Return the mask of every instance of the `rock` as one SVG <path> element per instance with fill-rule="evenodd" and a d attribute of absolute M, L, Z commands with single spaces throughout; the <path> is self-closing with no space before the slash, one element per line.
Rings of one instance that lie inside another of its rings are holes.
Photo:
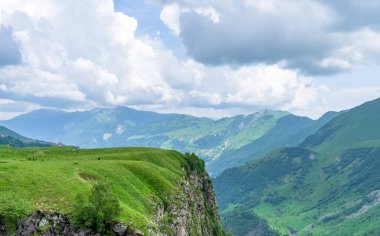
<path fill-rule="evenodd" d="M 208 175 L 205 173 L 197 173 L 196 171 L 192 171 L 185 174 L 182 181 L 178 187 L 178 192 L 174 192 L 168 196 L 167 202 L 164 208 L 164 204 L 157 203 L 156 212 L 156 223 L 160 229 L 156 235 L 162 235 L 185 236 L 190 235 L 191 232 L 197 235 L 209 236 L 216 235 L 224 235 L 224 232 L 223 232 L 214 227 L 220 225 L 220 221 L 213 188 Z M 171 231 L 167 231 L 168 228 L 173 230 Z M 162 227 L 166 225 L 166 229 Z"/>
<path fill-rule="evenodd" d="M 15 234 L 17 236 L 29 236 L 33 235 L 50 236 L 101 236 L 101 234 L 95 232 L 90 229 L 83 228 L 79 229 L 71 225 L 68 217 L 59 213 L 48 214 L 38 211 L 31 214 L 26 220 L 20 221 L 17 227 Z M 136 231 L 133 233 L 129 233 L 128 230 L 129 229 L 128 225 L 121 223 L 112 223 L 110 230 L 117 236 L 141 236 L 144 234 L 140 231 Z M 10 236 L 6 233 L 5 228 L 1 218 L 0 219 L 0 236 Z"/>
<path fill-rule="evenodd" d="M 143 236 L 144 235 L 141 231 L 137 230 L 133 233 L 125 235 L 128 236 Z"/>
<path fill-rule="evenodd" d="M 48 226 L 49 222 L 46 218 L 42 218 L 40 222 L 38 222 L 38 228 L 44 228 Z"/>
<path fill-rule="evenodd" d="M 288 227 L 289 233 L 292 235 L 294 235 L 298 232 L 297 229 L 290 227 Z"/>
<path fill-rule="evenodd" d="M 6 235 L 6 231 L 3 221 L 3 220 L 0 216 L 0 236 L 5 236 Z"/>
<path fill-rule="evenodd" d="M 67 216 L 57 213 L 49 214 L 45 214 L 40 211 L 37 211 L 29 216 L 26 220 L 19 222 L 15 235 L 18 236 L 43 235 L 41 236 L 97 236 L 100 235 L 96 233 L 89 229 L 77 229 L 71 225 Z"/>
<path fill-rule="evenodd" d="M 122 223 L 115 223 L 113 224 L 112 225 L 112 229 L 115 234 L 119 236 L 126 236 L 128 232 L 128 226 Z"/>

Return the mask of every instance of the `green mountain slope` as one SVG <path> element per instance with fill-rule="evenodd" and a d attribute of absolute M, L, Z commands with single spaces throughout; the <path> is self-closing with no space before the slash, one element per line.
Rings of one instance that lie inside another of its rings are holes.
<path fill-rule="evenodd" d="M 124 107 L 118 107 L 79 112 L 67 112 L 48 110 L 38 110 L 1 123 L 14 130 L 30 137 L 73 145 L 87 148 L 133 146 L 155 147 L 178 150 L 182 152 L 194 152 L 205 160 L 207 169 L 212 176 L 216 176 L 226 168 L 240 165 L 259 156 L 269 150 L 280 147 L 297 145 L 316 130 L 330 120 L 335 114 L 324 117 L 316 121 L 306 118 L 294 116 L 286 112 L 265 110 L 251 115 L 214 120 L 210 119 L 177 114 L 162 114 L 135 110 Z"/>
<path fill-rule="evenodd" d="M 380 137 L 379 133 L 380 131 L 380 99 L 376 99 L 376 100 L 368 102 L 360 106 L 356 107 L 334 119 L 323 127 L 317 132 L 306 139 L 301 145 L 301 146 L 315 149 L 339 151 L 352 147 L 365 145 L 366 142 L 372 142 L 376 143 Z"/>
<path fill-rule="evenodd" d="M 276 122 L 276 124 L 258 139 L 251 142 L 237 149 L 231 150 L 227 150 L 218 158 L 212 161 L 210 161 L 208 171 L 219 174 L 225 169 L 230 167 L 242 165 L 248 161 L 255 159 L 272 150 L 284 147 L 298 146 L 307 136 L 316 132 L 321 127 L 339 114 L 336 112 L 329 112 L 316 121 L 303 117 L 299 117 L 291 114 L 286 116 L 280 117 Z"/>
<path fill-rule="evenodd" d="M 31 139 L 23 136 L 3 126 L 0 126 L 0 145 L 7 145 L 15 147 L 23 148 L 24 147 L 42 147 L 55 146 L 55 144 L 47 142 L 36 140 Z"/>
<path fill-rule="evenodd" d="M 333 119 L 314 134 L 308 137 L 299 148 L 286 148 L 271 152 L 263 157 L 238 168 L 227 169 L 213 181 L 220 205 L 223 224 L 226 217 L 231 219 L 231 211 L 238 207 L 257 215 L 267 222 L 269 226 L 283 234 L 306 235 L 380 235 L 380 174 L 379 170 L 380 164 L 380 99 L 362 105 L 344 113 Z M 255 228 L 248 227 L 247 232 Z M 247 235 L 245 232 L 235 235 Z M 245 224 L 236 228 L 243 228 Z"/>
<path fill-rule="evenodd" d="M 166 233 L 173 235 L 179 232 L 183 232 L 187 235 L 223 235 L 214 199 L 213 190 L 208 176 L 204 169 L 204 163 L 193 155 L 184 155 L 174 151 L 167 151 L 156 149 L 140 148 L 94 149 L 81 150 L 68 147 L 35 148 L 19 149 L 1 146 L 0 151 L 0 201 L 5 198 L 16 199 L 24 202 L 29 213 L 39 210 L 47 213 L 52 212 L 58 212 L 70 215 L 73 210 L 75 199 L 78 194 L 89 195 L 92 186 L 96 183 L 102 183 L 110 186 L 121 205 L 121 213 L 117 220 L 128 225 L 130 229 L 143 231 L 147 235 L 162 235 Z M 7 210 L 0 207 L 0 234 L 1 232 L 1 215 Z"/>
<path fill-rule="evenodd" d="M 29 141 L 32 139 L 29 139 L 9 129 L 3 126 L 0 126 L 0 137 L 10 137 L 18 139 L 22 141 Z"/>

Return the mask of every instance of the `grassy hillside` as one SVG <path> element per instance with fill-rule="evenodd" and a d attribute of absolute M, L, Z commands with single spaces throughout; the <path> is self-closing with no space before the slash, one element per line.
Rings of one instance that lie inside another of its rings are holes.
<path fill-rule="evenodd" d="M 334 114 L 325 117 L 317 121 L 302 117 L 297 117 L 286 112 L 265 110 L 254 114 L 216 120 L 177 114 L 162 114 L 135 110 L 124 107 L 118 107 L 79 112 L 67 112 L 48 110 L 39 110 L 0 123 L 30 137 L 57 142 L 61 141 L 65 144 L 89 148 L 135 146 L 155 147 L 178 150 L 182 152 L 193 152 L 205 160 L 207 169 L 212 176 L 216 176 L 229 167 L 241 165 L 248 161 L 258 157 L 268 151 L 278 147 L 297 145 L 308 135 L 330 120 Z"/>
<path fill-rule="evenodd" d="M 33 148 L 19 149 L 2 146 L 0 150 L 0 199 L 7 197 L 21 199 L 26 203 L 28 212 L 39 210 L 46 212 L 54 212 L 58 211 L 65 214 L 70 214 L 73 209 L 73 204 L 77 195 L 82 193 L 88 195 L 94 183 L 101 182 L 111 186 L 113 192 L 117 197 L 121 205 L 122 210 L 118 220 L 129 224 L 132 228 L 146 230 L 150 228 L 158 228 L 163 226 L 157 225 L 156 216 L 156 204 L 168 205 L 175 204 L 173 196 L 183 196 L 182 201 L 186 199 L 181 187 L 186 170 L 198 169 L 198 173 L 203 173 L 204 169 L 196 160 L 188 155 L 183 155 L 175 151 L 165 151 L 157 149 L 139 148 L 81 150 L 69 147 Z M 215 226 L 219 225 L 216 220 Z"/>
<path fill-rule="evenodd" d="M 238 207 L 257 215 L 267 222 L 269 226 L 283 234 L 310 235 L 380 235 L 380 176 L 379 172 L 380 160 L 380 99 L 364 104 L 340 115 L 332 120 L 303 142 L 302 148 L 287 148 L 274 151 L 257 160 L 250 162 L 242 167 L 229 169 L 214 180 L 215 187 L 221 209 L 222 220 L 231 217 L 231 211 Z M 248 223 L 244 223 L 240 228 L 246 227 Z"/>
<path fill-rule="evenodd" d="M 47 142 L 36 140 L 31 139 L 23 136 L 3 126 L 0 126 L 0 145 L 9 145 L 9 146 L 22 148 L 27 147 L 41 147 L 56 146 L 54 145 L 56 144 Z"/>
<path fill-rule="evenodd" d="M 249 161 L 257 158 L 271 151 L 279 148 L 297 146 L 308 136 L 316 132 L 321 127 L 339 114 L 335 112 L 329 112 L 316 121 L 304 117 L 300 117 L 293 115 L 287 115 L 278 119 L 273 127 L 266 132 L 259 138 L 237 149 L 227 150 L 218 158 L 209 162 L 209 172 L 220 174 L 224 169 L 244 164 Z"/>
<path fill-rule="evenodd" d="M 380 137 L 380 98 L 379 98 L 352 109 L 349 111 L 337 117 L 323 127 L 313 135 L 309 136 L 300 146 L 316 149 L 334 151 L 338 152 L 354 146 L 361 146 L 370 141 L 376 142 Z"/>
<path fill-rule="evenodd" d="M 256 226 L 248 226 L 248 222 L 239 221 L 240 217 L 231 218 L 231 212 L 236 215 L 243 210 L 259 216 L 262 220 L 267 221 L 269 226 L 283 234 L 312 235 L 376 235 L 380 233 L 379 212 L 380 195 L 379 190 L 380 175 L 378 171 L 380 164 L 380 147 L 373 148 L 355 149 L 346 151 L 337 159 L 325 154 L 318 154 L 302 149 L 285 149 L 274 152 L 259 160 L 239 168 L 230 169 L 226 171 L 214 181 L 215 188 L 221 208 L 221 214 L 225 229 L 232 228 L 232 232 L 247 227 L 243 233 L 235 235 L 246 235 L 249 231 L 254 230 Z M 241 222 L 241 224 L 226 224 L 226 219 L 235 222 Z M 240 209 L 236 213 L 235 208 Z"/>
<path fill-rule="evenodd" d="M 3 126 L 0 126 L 0 137 L 11 137 L 17 139 L 19 139 L 21 141 L 28 141 L 32 139 L 30 139 L 25 137 L 7 128 Z"/>

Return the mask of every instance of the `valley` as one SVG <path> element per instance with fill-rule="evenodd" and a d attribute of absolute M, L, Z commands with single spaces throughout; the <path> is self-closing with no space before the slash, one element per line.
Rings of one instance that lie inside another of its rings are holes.
<path fill-rule="evenodd" d="M 260 158 L 240 167 L 229 169 L 215 179 L 214 183 L 224 225 L 237 235 L 246 235 L 250 228 L 240 233 L 241 226 L 226 221 L 234 211 L 249 210 L 266 220 L 271 227 L 282 234 L 311 235 L 377 235 L 380 231 L 379 219 L 380 215 L 378 192 L 380 188 L 380 175 L 378 170 L 380 158 L 380 127 L 378 122 L 380 118 L 380 98 L 350 110 L 332 120 L 314 134 L 310 136 L 296 148 L 286 148 L 273 151 Z"/>
<path fill-rule="evenodd" d="M 39 110 L 19 116 L 7 121 L 0 121 L 0 124 L 29 137 L 86 148 L 139 146 L 144 147 L 154 147 L 166 149 L 172 149 L 184 152 L 194 153 L 205 160 L 207 169 L 210 175 L 214 177 L 220 174 L 227 168 L 241 165 L 274 149 L 289 146 L 298 146 L 308 135 L 312 134 L 340 113 L 330 112 L 315 121 L 309 118 L 296 116 L 286 112 L 265 110 L 249 115 L 214 120 L 207 118 L 202 118 L 180 114 L 163 114 L 151 112 L 134 110 L 126 107 L 111 108 L 97 109 L 81 112 L 68 112 L 53 110 Z"/>
<path fill-rule="evenodd" d="M 204 0 L 198 1 L 180 0 L 0 0 L 0 236 L 380 236 L 380 0 Z"/>
<path fill-rule="evenodd" d="M 265 111 L 246 116 L 240 116 L 215 120 L 176 114 L 163 114 L 138 111 L 125 108 L 103 109 L 73 113 L 42 110 L 1 122 L 30 134 L 42 130 L 35 138 L 65 140 L 69 143 L 83 138 L 82 146 L 95 145 L 87 136 L 96 137 L 107 131 L 112 133 L 99 145 L 99 149 L 85 149 L 71 146 L 59 147 L 55 144 L 27 138 L 4 127 L 0 129 L 4 144 L 19 148 L 1 146 L 0 187 L 7 196 L 21 195 L 29 211 L 58 212 L 70 215 L 76 195 L 89 192 L 95 182 L 107 182 L 120 201 L 122 210 L 117 221 L 127 223 L 129 227 L 149 234 L 160 235 L 180 223 L 187 234 L 195 227 L 198 232 L 222 235 L 221 222 L 225 231 L 237 236 L 254 235 L 373 235 L 380 232 L 379 216 L 380 206 L 380 176 L 378 170 L 380 163 L 380 98 L 343 112 L 328 112 L 317 121 L 278 111 Z M 189 199 L 184 206 L 180 199 L 190 193 L 181 188 L 184 183 L 193 184 L 196 177 L 199 188 L 191 190 Z M 176 207 L 185 207 L 190 221 L 181 222 Z M 102 148 L 109 146 L 122 146 L 124 142 L 126 146 L 151 146 L 151 148 Z M 201 156 L 204 161 L 200 160 L 193 154 L 183 154 L 169 149 L 211 155 Z M 195 201 L 205 204 L 201 211 L 195 209 Z M 235 144 L 220 151 L 221 142 Z M 212 185 L 205 169 L 214 174 Z M 40 186 L 33 193 L 25 196 L 35 185 Z M 50 128 L 45 130 L 37 121 L 42 121 Z M 160 209 L 164 211 L 164 215 L 158 216 Z M 213 184 L 215 188 L 216 200 L 213 194 Z M 193 225 L 205 220 L 205 224 Z M 211 152 L 218 156 L 213 159 Z M 60 130 L 65 131 L 58 137 Z M 191 235 L 200 235 L 194 231 Z M 157 147 L 168 149 L 151 149 Z"/>

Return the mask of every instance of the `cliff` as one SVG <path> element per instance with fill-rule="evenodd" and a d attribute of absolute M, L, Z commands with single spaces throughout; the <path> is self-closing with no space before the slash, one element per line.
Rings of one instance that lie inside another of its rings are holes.
<path fill-rule="evenodd" d="M 209 177 L 204 168 L 204 162 L 193 155 L 155 149 L 134 149 L 70 150 L 70 158 L 68 148 L 16 149 L 3 146 L 0 150 L 0 165 L 8 165 L 1 173 L 0 184 L 0 236 L 17 235 L 23 236 L 34 235 L 52 236 L 57 235 L 79 235 L 83 236 L 104 235 L 134 236 L 147 235 L 171 235 L 176 236 L 195 235 L 214 236 L 225 235 L 222 230 L 213 188 Z M 81 194 L 89 196 L 88 188 L 97 184 L 98 182 L 107 183 L 120 204 L 121 214 L 111 222 L 105 224 L 101 232 L 93 227 L 80 227 L 74 224 L 73 213 L 75 202 L 70 196 Z M 63 156 L 69 160 L 69 165 L 63 165 Z M 44 153 L 42 161 L 35 153 Z M 52 165 L 50 169 L 45 167 L 50 161 Z M 87 161 L 91 170 L 84 168 Z M 36 184 L 33 186 L 25 184 L 24 181 Z M 75 178 L 70 178 L 71 174 L 75 174 Z M 35 168 L 41 165 L 43 169 Z M 65 184 L 70 184 L 65 190 Z M 32 212 L 27 215 L 22 212 Z M 32 153 L 34 158 L 29 158 Z"/>

